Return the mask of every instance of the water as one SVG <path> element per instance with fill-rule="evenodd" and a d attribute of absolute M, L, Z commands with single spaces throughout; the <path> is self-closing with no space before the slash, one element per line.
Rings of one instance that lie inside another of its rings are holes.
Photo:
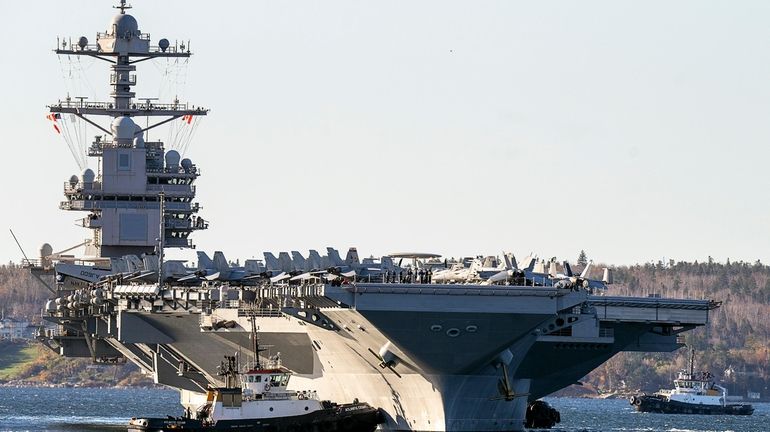
<path fill-rule="evenodd" d="M 641 413 L 635 411 L 627 400 L 619 399 L 603 400 L 568 398 L 545 398 L 545 400 L 560 412 L 562 420 L 557 429 L 572 432 L 582 431 L 597 432 L 613 432 L 617 431 L 632 432 L 770 432 L 770 403 L 753 403 L 756 412 L 751 416 L 708 416 Z"/>
<path fill-rule="evenodd" d="M 179 403 L 179 395 L 177 391 L 156 389 L 90 389 L 83 388 L 0 388 L 0 432 L 45 431 L 67 432 L 86 431 L 125 431 L 129 417 L 140 416 L 164 417 L 168 415 L 182 415 L 182 409 Z"/>
<path fill-rule="evenodd" d="M 149 389 L 96 389 L 0 388 L 0 432 L 44 431 L 61 432 L 94 431 L 124 431 L 129 417 L 162 417 L 168 415 L 182 415 L 182 410 L 178 403 L 178 393 L 170 390 Z M 559 398 L 547 398 L 548 402 L 561 412 L 562 423 L 555 430 L 569 432 L 751 432 L 770 432 L 770 403 L 754 404 L 756 409 L 754 416 L 697 416 L 652 414 L 634 412 L 626 400 L 602 400 Z"/>

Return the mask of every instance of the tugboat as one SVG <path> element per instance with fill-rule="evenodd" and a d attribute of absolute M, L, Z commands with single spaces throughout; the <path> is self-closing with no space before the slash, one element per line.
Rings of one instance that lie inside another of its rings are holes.
<path fill-rule="evenodd" d="M 293 391 L 287 389 L 292 372 L 281 366 L 279 355 L 270 359 L 270 363 L 264 368 L 259 359 L 259 347 L 256 331 L 253 330 L 254 351 L 255 363 L 246 366 L 247 372 L 240 373 L 238 356 L 224 356 L 219 375 L 224 377 L 226 386 L 208 388 L 206 402 L 198 408 L 194 414 L 188 411 L 182 417 L 150 418 L 131 418 L 128 427 L 128 432 L 160 432 L 172 430 L 178 432 L 236 430 L 255 432 L 307 432 L 334 431 L 365 432 L 374 431 L 380 423 L 384 423 L 384 416 L 380 410 L 356 399 L 352 403 L 342 404 L 319 400 L 314 391 Z"/>
<path fill-rule="evenodd" d="M 692 349 L 690 358 L 689 371 L 681 370 L 674 382 L 675 389 L 671 390 L 662 390 L 651 395 L 638 395 L 630 397 L 630 402 L 637 411 L 671 414 L 737 415 L 750 415 L 755 411 L 751 404 L 727 404 L 727 389 L 715 383 L 713 375 L 708 372 L 694 373 L 694 359 L 695 353 Z"/>

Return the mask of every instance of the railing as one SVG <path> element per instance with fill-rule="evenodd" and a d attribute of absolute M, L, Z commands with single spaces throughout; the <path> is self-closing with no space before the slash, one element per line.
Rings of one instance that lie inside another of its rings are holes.
<path fill-rule="evenodd" d="M 128 109 L 140 111 L 168 111 L 172 113 L 176 111 L 185 112 L 194 111 L 204 115 L 207 111 L 206 108 L 191 106 L 186 103 L 173 103 L 167 104 L 146 102 L 144 103 L 133 103 Z M 91 102 L 66 100 L 64 101 L 59 101 L 55 104 L 51 105 L 50 108 L 83 109 L 91 109 L 110 110 L 115 108 L 113 102 Z"/>
<path fill-rule="evenodd" d="M 78 108 L 101 109 L 111 109 L 114 107 L 113 103 L 107 102 L 92 102 L 78 101 L 67 100 L 63 101 L 60 101 L 56 104 L 50 107 L 67 108 Z"/>
<path fill-rule="evenodd" d="M 59 326 L 52 328 L 42 328 L 44 336 L 48 338 L 57 337 L 62 335 L 62 330 Z"/>
<path fill-rule="evenodd" d="M 600 327 L 599 330 L 599 337 L 614 337 L 614 329 L 612 328 L 606 328 Z"/>
<path fill-rule="evenodd" d="M 109 33 L 105 32 L 98 32 L 96 37 L 97 41 L 101 39 L 113 39 L 119 36 L 116 34 Z M 135 37 L 141 40 L 148 41 L 150 41 L 150 34 L 148 33 L 141 33 L 137 35 L 135 34 L 134 34 L 130 36 Z"/>
<path fill-rule="evenodd" d="M 193 248 L 193 243 L 191 239 L 169 237 L 165 237 L 164 242 L 165 242 L 165 246 L 170 247 L 189 248 Z"/>
<path fill-rule="evenodd" d="M 195 185 L 167 184 L 147 184 L 147 190 L 155 192 L 178 193 L 182 193 L 195 194 L 196 190 Z"/>
<path fill-rule="evenodd" d="M 164 225 L 165 228 L 170 229 L 183 229 L 192 228 L 192 221 L 187 219 L 166 219 Z"/>
<path fill-rule="evenodd" d="M 590 296 L 588 301 L 591 306 L 598 307 L 616 307 L 639 308 L 664 309 L 708 310 L 712 310 L 718 308 L 721 304 L 721 302 L 710 300 L 677 299 L 657 298 L 635 297 L 603 296 Z"/>
<path fill-rule="evenodd" d="M 116 54 L 113 52 L 102 52 L 98 41 L 102 39 L 114 39 L 120 35 L 113 34 L 108 32 L 98 32 L 96 36 L 96 43 L 86 45 L 82 47 L 70 39 L 64 41 L 63 50 L 57 47 L 57 51 L 66 54 L 72 53 L 73 54 L 79 53 L 96 54 Z M 190 50 L 185 44 L 176 44 L 172 46 L 170 45 L 164 49 L 157 45 L 149 45 L 149 54 L 171 54 L 179 56 L 186 56 L 190 55 Z M 152 36 L 148 33 L 132 34 L 131 37 L 137 38 L 143 41 L 150 42 Z M 131 53 L 135 56 L 139 54 Z M 66 46 L 70 47 L 69 51 Z"/>
<path fill-rule="evenodd" d="M 159 203 L 156 201 L 125 201 L 103 200 L 73 200 L 61 202 L 59 207 L 63 210 L 97 210 L 109 208 L 155 209 L 159 209 Z M 190 212 L 197 212 L 200 208 L 199 203 L 188 203 L 166 202 L 165 206 L 167 211 Z"/>
<path fill-rule="evenodd" d="M 348 285 L 343 285 L 343 289 L 359 294 L 368 293 L 386 294 L 439 295 L 461 295 L 479 296 L 483 295 L 494 296 L 528 296 L 551 297 L 564 295 L 554 288 L 539 286 L 508 286 L 465 284 L 407 284 L 357 283 Z"/>
<path fill-rule="evenodd" d="M 265 308 L 255 310 L 247 307 L 238 307 L 238 316 L 241 317 L 249 316 L 266 317 L 280 317 L 283 315 L 280 309 L 263 309 Z"/>
<path fill-rule="evenodd" d="M 199 222 L 202 219 L 196 219 L 194 223 L 191 219 L 166 219 L 164 226 L 167 229 L 187 229 L 191 230 L 196 229 L 208 229 L 209 224 L 207 221 Z"/>
<path fill-rule="evenodd" d="M 190 169 L 186 170 L 180 166 L 179 168 L 171 169 L 171 168 L 153 169 L 149 168 L 145 171 L 149 174 L 185 174 L 200 175 L 200 171 L 195 165 L 191 165 Z"/>
<path fill-rule="evenodd" d="M 96 192 L 101 193 L 102 190 L 101 183 L 102 182 L 94 181 L 87 188 L 84 183 L 80 182 L 73 185 L 69 182 L 64 182 L 64 194 L 81 193 L 87 194 L 90 192 Z"/>
<path fill-rule="evenodd" d="M 33 259 L 23 258 L 21 261 L 22 267 L 26 268 L 35 267 L 39 267 L 43 264 L 42 263 L 40 259 Z"/>

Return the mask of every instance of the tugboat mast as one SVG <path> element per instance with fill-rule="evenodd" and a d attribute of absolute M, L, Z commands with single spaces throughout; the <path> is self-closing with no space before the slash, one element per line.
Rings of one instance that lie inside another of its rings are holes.
<path fill-rule="evenodd" d="M 250 320 L 251 321 L 252 343 L 253 354 L 255 359 L 255 369 L 262 369 L 260 360 L 259 355 L 260 350 L 259 346 L 258 331 L 256 324 L 256 314 L 252 313 Z"/>
<path fill-rule="evenodd" d="M 689 363 L 689 367 L 690 377 L 693 378 L 694 376 L 694 364 L 695 352 L 694 348 L 691 348 L 691 353 Z"/>

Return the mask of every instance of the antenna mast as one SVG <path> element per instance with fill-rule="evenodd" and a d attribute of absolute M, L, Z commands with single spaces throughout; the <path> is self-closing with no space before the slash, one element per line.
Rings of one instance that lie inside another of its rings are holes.
<path fill-rule="evenodd" d="M 253 352 L 255 359 L 255 363 L 256 369 L 262 369 L 259 357 L 259 348 L 258 333 L 256 323 L 256 315 L 253 311 L 250 319 L 252 326 L 251 325 L 252 337 L 252 346 Z"/>
<path fill-rule="evenodd" d="M 690 373 L 691 377 L 693 376 L 694 372 L 694 360 L 695 352 L 694 348 L 691 348 L 691 354 L 689 364 Z"/>
<path fill-rule="evenodd" d="M 159 222 L 160 226 L 159 227 L 160 237 L 159 235 L 158 254 L 159 265 L 158 272 L 158 281 L 159 289 L 163 289 L 164 275 L 164 252 L 165 244 L 164 246 L 165 228 L 165 194 L 162 190 L 159 194 L 159 209 L 160 213 Z"/>
<path fill-rule="evenodd" d="M 125 10 L 127 9 L 131 9 L 133 7 L 132 6 L 127 4 L 126 1 L 127 0 L 120 0 L 120 5 L 116 6 L 113 6 L 113 8 L 118 9 L 120 9 L 120 13 L 123 14 L 125 14 Z"/>

